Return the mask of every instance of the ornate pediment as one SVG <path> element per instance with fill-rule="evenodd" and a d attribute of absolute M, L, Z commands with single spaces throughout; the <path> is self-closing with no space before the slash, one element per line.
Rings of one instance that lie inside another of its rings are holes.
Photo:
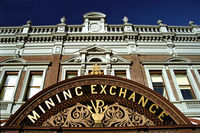
<path fill-rule="evenodd" d="M 26 60 L 25 60 L 21 58 L 9 58 L 0 62 L 1 63 L 26 63 Z"/>
<path fill-rule="evenodd" d="M 89 46 L 85 48 L 79 50 L 80 53 L 86 53 L 84 52 L 89 53 L 90 52 L 91 53 L 95 53 L 96 51 L 96 53 L 100 52 L 105 53 L 111 53 L 111 50 L 107 48 L 102 47 L 104 46 L 99 46 L 95 44 L 90 46 Z"/>

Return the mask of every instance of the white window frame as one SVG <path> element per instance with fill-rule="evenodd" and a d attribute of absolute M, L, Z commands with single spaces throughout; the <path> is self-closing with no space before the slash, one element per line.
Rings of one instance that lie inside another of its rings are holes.
<path fill-rule="evenodd" d="M 81 69 L 80 65 L 68 65 L 66 66 L 62 66 L 61 79 L 61 81 L 66 79 L 66 72 L 69 71 L 77 71 L 78 75 L 76 76 L 80 76 L 81 74 Z"/>
<path fill-rule="evenodd" d="M 187 72 L 187 74 L 186 74 L 192 88 L 190 89 L 193 89 L 195 97 L 197 98 L 195 99 L 190 99 L 193 100 L 200 100 L 200 96 L 196 94 L 200 94 L 200 92 L 193 76 L 191 72 L 192 68 L 193 67 L 187 66 L 177 66 L 173 65 L 175 66 L 169 66 L 170 72 L 171 75 L 174 82 L 175 87 L 177 91 L 179 98 L 181 101 L 188 101 L 188 99 L 184 99 L 180 90 L 178 83 L 176 79 L 175 73 L 174 71 L 178 70 L 182 70 Z"/>
<path fill-rule="evenodd" d="M 24 85 L 23 83 L 22 89 L 20 94 L 20 98 L 19 98 L 18 102 L 24 102 L 24 98 L 26 94 L 26 90 L 30 79 L 29 78 L 32 71 L 42 71 L 43 75 L 42 73 L 42 83 L 40 87 L 40 92 L 44 87 L 44 83 L 45 79 L 48 66 L 27 66 L 26 68 L 25 66 L 26 74 L 24 80 Z"/>
<path fill-rule="evenodd" d="M 1 66 L 0 82 L 1 82 L 0 84 L 3 85 L 4 80 L 5 82 L 4 78 L 7 71 L 8 72 L 18 71 L 18 75 L 15 87 L 14 86 L 14 91 L 13 93 L 10 101 L 5 101 L 1 100 L 0 102 L 1 106 L 5 106 L 5 109 L 1 110 L 3 109 L 0 110 L 2 112 L 0 113 L 5 113 L 9 115 L 10 115 L 14 100 L 16 93 L 19 83 L 20 78 L 24 67 L 22 66 L 3 66 L 2 68 Z"/>
<path fill-rule="evenodd" d="M 126 77 L 127 79 L 131 79 L 130 70 L 130 65 L 112 65 L 111 75 L 115 76 L 115 71 L 119 70 L 123 70 L 126 71 Z"/>
<path fill-rule="evenodd" d="M 197 78 L 199 83 L 200 83 L 200 75 L 199 70 L 200 72 L 200 67 L 198 66 L 193 66 L 192 69 L 193 69 L 195 74 Z"/>
<path fill-rule="evenodd" d="M 169 78 L 168 78 L 166 70 L 168 70 L 168 67 L 167 67 L 163 65 L 144 65 L 145 73 L 146 75 L 149 88 L 151 88 L 153 91 L 153 86 L 150 74 L 150 71 L 155 70 L 161 71 L 162 73 L 163 83 L 164 81 L 165 87 L 167 92 L 165 93 L 167 93 L 169 98 L 168 100 L 172 101 L 170 102 L 176 101 L 174 94 L 172 90 L 172 88 L 169 81 Z"/>

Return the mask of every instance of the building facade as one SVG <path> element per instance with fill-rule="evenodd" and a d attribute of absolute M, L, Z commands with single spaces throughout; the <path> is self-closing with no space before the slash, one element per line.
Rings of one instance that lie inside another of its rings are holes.
<path fill-rule="evenodd" d="M 101 74 L 115 77 L 119 77 L 133 81 L 151 89 L 156 96 L 165 98 L 163 104 L 168 101 L 171 108 L 171 103 L 179 110 L 194 124 L 200 124 L 200 26 L 195 24 L 191 21 L 188 26 L 171 26 L 164 24 L 160 19 L 157 25 L 136 25 L 129 23 L 127 17 L 123 17 L 123 24 L 119 25 L 114 25 L 106 24 L 106 15 L 98 12 L 91 12 L 83 15 L 84 23 L 80 25 L 67 25 L 65 17 L 61 18 L 61 23 L 56 25 L 44 26 L 33 26 L 29 20 L 26 25 L 14 27 L 0 27 L 0 83 L 1 93 L 0 97 L 1 109 L 1 124 L 4 125 L 7 120 L 19 109 L 24 103 L 28 103 L 35 98 L 32 98 L 36 93 L 39 98 L 39 92 L 46 90 L 66 80 L 75 79 L 80 76 L 89 75 L 94 71 L 94 64 L 98 64 L 96 67 Z M 138 104 L 142 103 L 141 107 L 146 105 L 147 101 L 139 99 Z M 47 107 L 53 106 L 53 101 L 49 101 Z M 149 105 L 151 113 L 155 111 L 152 110 L 153 106 Z M 75 90 L 76 94 L 81 95 L 81 92 Z M 154 95 L 148 96 L 144 91 L 144 95 L 151 98 Z M 115 93 L 110 90 L 110 95 Z M 45 110 L 40 108 L 40 111 L 45 112 Z M 137 94 L 142 96 L 143 92 Z M 178 116 L 172 116 L 173 119 Z M 129 101 L 132 98 L 128 97 Z M 121 97 L 120 91 L 118 92 Z M 35 117 L 32 122 L 37 118 Z M 105 80 L 109 80 L 107 77 Z"/>

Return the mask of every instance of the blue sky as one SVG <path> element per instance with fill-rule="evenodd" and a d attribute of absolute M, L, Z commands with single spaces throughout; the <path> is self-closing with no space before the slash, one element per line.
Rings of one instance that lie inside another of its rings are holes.
<path fill-rule="evenodd" d="M 133 24 L 157 25 L 157 20 L 162 19 L 164 24 L 171 25 L 187 25 L 191 19 L 196 24 L 200 25 L 200 0 L 0 0 L 0 26 L 18 26 L 26 24 L 26 21 L 31 20 L 33 25 L 54 25 L 60 23 L 60 17 L 65 16 L 67 20 L 67 24 L 83 24 L 83 19 L 82 15 L 88 12 L 95 11 L 101 12 L 106 14 L 107 18 L 106 23 L 111 24 L 122 24 L 123 22 L 122 20 L 125 15 L 129 18 L 129 22 Z"/>

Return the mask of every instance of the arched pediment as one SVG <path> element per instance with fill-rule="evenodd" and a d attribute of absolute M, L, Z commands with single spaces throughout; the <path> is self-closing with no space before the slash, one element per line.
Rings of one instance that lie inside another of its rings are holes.
<path fill-rule="evenodd" d="M 26 102 L 23 106 L 18 109 L 14 115 L 10 118 L 6 124 L 6 126 L 28 126 L 47 127 L 52 126 L 69 127 L 123 127 L 146 126 L 162 126 L 191 124 L 189 120 L 171 103 L 168 100 L 154 92 L 153 90 L 131 80 L 125 79 L 123 78 L 105 75 L 87 75 L 69 79 L 55 84 L 41 91 Z"/>
<path fill-rule="evenodd" d="M 167 62 L 190 62 L 192 61 L 187 58 L 183 57 L 174 57 L 170 58 L 164 61 Z"/>
<path fill-rule="evenodd" d="M 89 12 L 85 14 L 82 16 L 85 18 L 105 18 L 107 16 L 105 14 L 98 12 Z"/>
<path fill-rule="evenodd" d="M 1 63 L 26 63 L 26 60 L 25 60 L 21 58 L 9 58 L 7 59 L 2 61 Z"/>
<path fill-rule="evenodd" d="M 82 49 L 81 48 L 79 52 L 81 53 L 84 52 L 88 52 L 86 53 L 91 52 L 97 52 L 95 53 L 100 52 L 105 52 L 103 53 L 107 52 L 105 53 L 111 53 L 111 50 L 107 48 L 105 48 L 102 46 L 98 46 L 94 44 L 94 45 L 89 46 Z"/>

